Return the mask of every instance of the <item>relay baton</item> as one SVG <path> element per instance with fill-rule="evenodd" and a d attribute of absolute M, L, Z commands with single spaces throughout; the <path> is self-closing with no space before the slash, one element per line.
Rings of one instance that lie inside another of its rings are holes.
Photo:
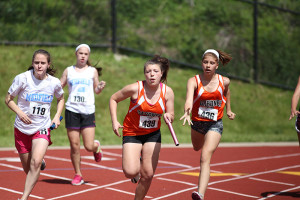
<path fill-rule="evenodd" d="M 168 120 L 167 119 L 167 123 L 170 131 L 173 139 L 176 146 L 179 146 L 179 143 L 174 130 L 172 125 L 170 121 Z"/>
<path fill-rule="evenodd" d="M 50 126 L 50 130 L 56 129 L 55 128 L 55 123 L 54 123 Z M 62 115 L 61 117 L 60 115 L 60 122 L 63 118 Z"/>

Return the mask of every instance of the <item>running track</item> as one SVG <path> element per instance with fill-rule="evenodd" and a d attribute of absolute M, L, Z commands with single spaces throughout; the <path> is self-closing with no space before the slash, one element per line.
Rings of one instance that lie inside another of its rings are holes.
<path fill-rule="evenodd" d="M 292 144 L 244 145 L 231 145 L 221 144 L 214 155 L 211 164 L 211 176 L 206 195 L 206 200 L 244 200 L 259 199 L 284 200 L 300 198 L 300 148 L 294 143 Z M 121 147 L 103 147 L 104 159 L 99 163 L 94 162 L 91 154 L 82 149 L 82 171 L 86 184 L 79 186 L 73 186 L 69 183 L 74 174 L 70 160 L 68 148 L 49 147 L 45 158 L 48 166 L 41 174 L 38 182 L 33 191 L 30 199 L 43 199 L 54 200 L 58 199 L 71 200 L 133 200 L 136 185 L 124 177 L 121 167 Z M 183 200 L 191 199 L 191 194 L 197 187 L 197 178 L 199 171 L 199 152 L 194 152 L 190 146 L 180 145 L 179 147 L 171 146 L 163 146 L 160 156 L 160 161 L 150 189 L 145 199 Z M 14 149 L 0 149 L 0 199 L 7 200 L 11 199 L 16 200 L 22 192 L 25 179 L 18 156 Z"/>

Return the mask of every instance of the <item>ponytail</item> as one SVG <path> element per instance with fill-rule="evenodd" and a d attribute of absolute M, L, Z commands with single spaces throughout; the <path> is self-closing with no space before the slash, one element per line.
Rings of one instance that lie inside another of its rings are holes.
<path fill-rule="evenodd" d="M 220 50 L 217 50 L 217 51 L 219 54 L 219 59 L 223 66 L 224 66 L 230 62 L 232 58 L 233 57 L 229 54 Z"/>

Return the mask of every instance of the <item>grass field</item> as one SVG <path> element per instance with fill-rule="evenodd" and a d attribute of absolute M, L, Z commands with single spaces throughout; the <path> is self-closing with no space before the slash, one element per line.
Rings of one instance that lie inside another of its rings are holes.
<path fill-rule="evenodd" d="M 222 142 L 266 142 L 297 141 L 297 137 L 294 128 L 294 120 L 289 121 L 290 103 L 293 92 L 261 85 L 244 83 L 236 80 L 231 80 L 231 103 L 233 112 L 237 113 L 235 121 L 231 121 L 224 115 L 224 129 Z M 146 57 L 119 55 L 114 55 L 108 50 L 100 50 L 92 49 L 90 60 L 94 64 L 100 61 L 98 66 L 103 67 L 103 74 L 100 78 L 106 81 L 107 85 L 101 94 L 96 96 L 96 138 L 100 139 L 102 144 L 109 145 L 121 144 L 121 139 L 115 136 L 112 130 L 109 112 L 109 99 L 112 94 L 126 85 L 144 79 L 143 70 L 143 64 L 150 58 Z M 16 75 L 25 71 L 30 66 L 33 52 L 40 47 L 1 46 L 0 51 L 1 66 L 0 70 L 1 78 L 0 92 L 2 101 L 0 105 L 1 113 L 0 118 L 1 122 L 0 127 L 1 138 L 0 143 L 0 147 L 14 147 L 13 126 L 15 115 L 5 104 L 4 101 L 7 91 Z M 190 128 L 187 126 L 182 126 L 182 122 L 178 120 L 182 116 L 186 92 L 186 83 L 188 79 L 198 73 L 199 70 L 183 68 L 171 65 L 168 77 L 168 85 L 174 90 L 175 96 L 175 121 L 173 125 L 180 143 L 190 143 Z M 59 79 L 65 67 L 75 64 L 76 60 L 74 52 L 74 48 L 60 47 L 43 47 L 52 54 L 52 62 L 57 71 L 56 75 Z M 53 132 L 52 137 L 53 145 L 58 146 L 68 146 L 68 141 L 64 121 L 58 129 Z M 121 124 L 128 109 L 128 100 L 118 104 L 118 118 Z M 165 123 L 162 127 L 162 143 L 173 143 L 172 139 Z M 53 116 L 56 106 L 54 102 L 52 105 L 52 116 Z M 65 99 L 67 99 L 67 87 L 65 87 Z"/>

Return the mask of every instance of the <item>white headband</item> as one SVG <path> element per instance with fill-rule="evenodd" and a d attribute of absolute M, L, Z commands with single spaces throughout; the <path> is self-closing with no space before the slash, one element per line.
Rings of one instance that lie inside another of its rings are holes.
<path fill-rule="evenodd" d="M 219 54 L 216 50 L 212 49 L 209 49 L 205 51 L 202 57 L 203 58 L 206 53 L 212 53 L 217 56 L 217 57 L 219 61 Z"/>
<path fill-rule="evenodd" d="M 86 47 L 89 51 L 90 53 L 91 51 L 89 45 L 85 44 L 81 44 L 76 47 L 76 51 L 74 52 L 76 52 L 82 47 Z"/>

